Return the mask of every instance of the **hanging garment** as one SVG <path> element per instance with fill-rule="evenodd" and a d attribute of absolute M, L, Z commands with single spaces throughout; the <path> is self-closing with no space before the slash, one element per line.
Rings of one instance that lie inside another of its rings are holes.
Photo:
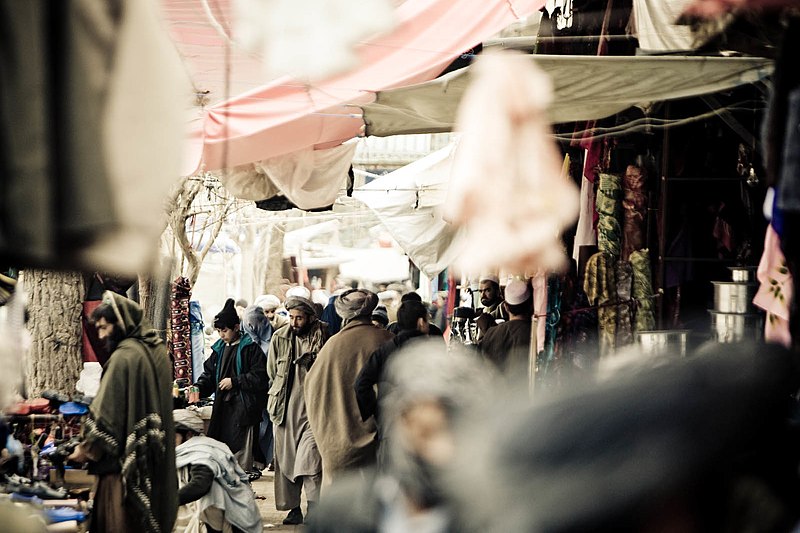
<path fill-rule="evenodd" d="M 178 277 L 172 284 L 170 302 L 170 332 L 168 344 L 169 352 L 173 362 L 175 379 L 186 379 L 193 383 L 192 342 L 192 337 L 190 325 L 190 307 L 191 285 L 188 279 L 184 277 Z"/>
<path fill-rule="evenodd" d="M 599 216 L 597 230 L 598 249 L 618 258 L 621 252 L 622 230 L 620 225 L 622 192 L 622 177 L 613 174 L 601 173 L 598 180 L 598 191 L 596 197 L 596 208 Z"/>
<path fill-rule="evenodd" d="M 589 300 L 590 305 L 598 305 L 598 323 L 600 356 L 604 357 L 614 353 L 616 346 L 617 309 L 614 303 L 617 297 L 615 265 L 615 258 L 606 252 L 599 252 L 590 258 L 587 263 L 584 281 L 584 290 Z"/>
<path fill-rule="evenodd" d="M 656 53 L 686 51 L 695 49 L 691 25 L 678 25 L 676 22 L 691 0 L 633 0 L 633 17 L 635 24 L 636 37 L 638 38 L 640 49 L 645 52 Z"/>
<path fill-rule="evenodd" d="M 196 301 L 189 301 L 189 315 L 191 338 L 191 360 L 192 376 L 201 376 L 203 369 L 203 363 L 205 359 L 205 343 L 204 324 L 200 302 Z"/>
<path fill-rule="evenodd" d="M 651 278 L 649 251 L 647 248 L 631 253 L 630 260 L 633 270 L 632 296 L 636 300 L 635 325 L 634 332 L 655 330 L 655 321 L 654 310 L 655 306 L 653 298 L 654 294 Z"/>
<path fill-rule="evenodd" d="M 69 1 L 7 1 L 0 2 L 0 118 L 0 255 L 20 266 L 98 270 L 132 274 L 149 269 L 157 253 L 158 237 L 162 231 L 163 203 L 169 188 L 178 175 L 183 129 L 188 122 L 183 115 L 190 90 L 175 50 L 164 33 L 152 2 L 143 0 Z"/>
<path fill-rule="evenodd" d="M 598 244 L 594 228 L 594 223 L 595 205 L 596 201 L 593 183 L 584 177 L 581 180 L 580 203 L 580 211 L 574 243 L 572 257 L 577 263 L 579 260 L 581 246 L 594 245 Z"/>
<path fill-rule="evenodd" d="M 767 342 L 773 342 L 781 344 L 787 347 L 791 346 L 791 336 L 789 328 L 790 307 L 793 294 L 793 288 L 792 277 L 787 266 L 785 258 L 780 248 L 780 239 L 771 224 L 767 229 L 765 239 L 764 251 L 758 267 L 757 274 L 758 279 L 761 284 L 753 300 L 754 304 L 767 312 L 764 337 Z"/>
<path fill-rule="evenodd" d="M 623 198 L 622 205 L 623 214 L 622 231 L 622 259 L 627 261 L 633 251 L 645 248 L 645 222 L 647 203 L 647 198 L 645 188 L 645 174 L 643 169 L 637 166 L 629 165 L 624 176 Z"/>
<path fill-rule="evenodd" d="M 550 130 L 545 113 L 552 91 L 551 82 L 525 55 L 505 52 L 481 55 L 472 68 L 473 80 L 460 104 L 457 123 L 463 134 L 456 151 L 452 175 L 448 201 L 445 205 L 445 219 L 466 228 L 469 240 L 486 245 L 466 247 L 458 263 L 465 272 L 494 271 L 501 268 L 522 272 L 537 270 L 553 271 L 564 266 L 566 259 L 559 235 L 563 228 L 573 223 L 579 211 L 579 197 L 576 185 L 562 176 L 562 155 L 549 135 Z"/>
<path fill-rule="evenodd" d="M 617 300 L 619 303 L 617 309 L 617 321 L 616 344 L 617 347 L 625 346 L 633 343 L 632 320 L 632 306 L 630 302 L 632 295 L 632 283 L 633 273 L 631 264 L 628 261 L 620 260 L 616 265 L 615 273 L 616 277 Z"/>

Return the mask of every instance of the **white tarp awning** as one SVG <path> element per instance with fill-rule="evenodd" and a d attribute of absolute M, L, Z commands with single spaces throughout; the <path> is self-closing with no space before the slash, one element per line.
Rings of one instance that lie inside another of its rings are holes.
<path fill-rule="evenodd" d="M 464 243 L 463 234 L 443 220 L 438 208 L 446 199 L 455 144 L 452 144 L 417 161 L 381 177 L 354 191 L 353 197 L 362 202 L 375 212 L 382 224 L 412 261 L 427 277 L 432 278 L 449 266 L 454 260 Z"/>
<path fill-rule="evenodd" d="M 713 93 L 761 80 L 772 72 L 772 61 L 764 58 L 681 56 L 576 56 L 533 55 L 520 57 L 534 62 L 551 76 L 554 88 L 554 100 L 549 112 L 551 122 L 556 123 L 601 119 L 622 111 L 634 105 Z M 374 103 L 363 106 L 368 135 L 384 136 L 417 133 L 451 132 L 461 98 L 470 80 L 470 70 L 468 66 L 428 82 L 407 87 L 379 92 Z"/>

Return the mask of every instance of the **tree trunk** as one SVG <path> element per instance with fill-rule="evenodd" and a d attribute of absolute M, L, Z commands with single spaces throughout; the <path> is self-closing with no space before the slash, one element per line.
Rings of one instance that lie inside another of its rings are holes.
<path fill-rule="evenodd" d="M 59 272 L 40 270 L 28 270 L 24 272 L 25 284 L 29 291 L 29 302 L 28 306 L 31 337 L 31 350 L 26 363 L 26 386 L 29 397 L 34 397 L 45 390 L 55 390 L 62 393 L 71 394 L 75 392 L 75 386 L 83 366 L 81 345 L 82 335 L 82 304 L 85 294 L 85 282 L 82 274 L 73 272 Z"/>
<path fill-rule="evenodd" d="M 140 304 L 143 310 L 145 319 L 158 333 L 162 340 L 166 341 L 166 331 L 169 312 L 171 283 L 169 269 L 160 269 L 162 270 L 151 275 L 139 277 L 139 288 Z"/>
<path fill-rule="evenodd" d="M 283 278 L 282 273 L 282 266 L 284 246 L 285 223 L 281 222 L 275 222 L 271 228 L 270 233 L 267 263 L 266 268 L 265 293 L 277 295 L 281 298 L 281 286 Z"/>

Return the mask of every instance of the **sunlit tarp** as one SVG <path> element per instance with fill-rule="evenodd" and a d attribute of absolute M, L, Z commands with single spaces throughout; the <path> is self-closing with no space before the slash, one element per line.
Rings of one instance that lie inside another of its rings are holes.
<path fill-rule="evenodd" d="M 672 56 L 572 56 L 532 55 L 521 56 L 521 60 L 533 61 L 552 77 L 554 89 L 553 104 L 549 110 L 549 117 L 553 123 L 561 123 L 605 118 L 635 105 L 713 93 L 761 80 L 772 72 L 772 61 L 761 58 Z M 368 135 L 384 136 L 404 134 L 445 132 L 452 130 L 461 98 L 470 80 L 470 67 L 449 73 L 437 79 L 410 87 L 381 91 L 375 102 L 363 106 Z"/>

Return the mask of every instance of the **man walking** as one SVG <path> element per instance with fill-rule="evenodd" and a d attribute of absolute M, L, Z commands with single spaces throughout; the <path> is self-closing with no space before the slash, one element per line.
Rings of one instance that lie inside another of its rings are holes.
<path fill-rule="evenodd" d="M 317 319 L 312 301 L 302 297 L 290 297 L 284 302 L 289 314 L 289 324 L 273 334 L 269 349 L 267 369 L 271 384 L 267 406 L 268 413 L 274 425 L 275 441 L 274 465 L 275 469 L 274 484 L 276 509 L 290 511 L 282 523 L 289 525 L 299 524 L 304 521 L 300 506 L 301 490 L 305 488 L 308 505 L 307 514 L 318 501 L 322 476 L 322 463 L 308 419 L 304 391 L 304 385 L 308 372 L 327 339 L 327 325 Z"/>
<path fill-rule="evenodd" d="M 91 319 L 98 332 L 99 339 L 106 342 L 110 356 L 106 364 L 98 393 L 90 407 L 90 415 L 85 422 L 84 439 L 69 459 L 80 462 L 89 461 L 89 471 L 98 476 L 93 512 L 92 531 L 167 533 L 173 530 L 177 509 L 177 482 L 175 464 L 175 442 L 172 412 L 172 368 L 163 342 L 152 328 L 144 322 L 142 310 L 135 302 L 106 290 L 101 304 L 92 313 Z"/>
<path fill-rule="evenodd" d="M 376 461 L 376 425 L 374 419 L 362 421 L 353 387 L 357 376 L 366 361 L 379 346 L 393 337 L 388 331 L 374 327 L 371 322 L 371 315 L 378 303 L 378 297 L 372 292 L 362 289 L 352 289 L 341 294 L 335 302 L 336 310 L 343 320 L 343 329 L 332 337 L 320 352 L 314 367 L 307 377 L 305 387 L 308 415 L 322 458 L 325 486 L 330 485 L 342 471 L 369 466 Z"/>
<path fill-rule="evenodd" d="M 267 391 L 266 358 L 260 347 L 247 335 L 240 332 L 240 321 L 232 299 L 228 299 L 222 311 L 214 317 L 214 326 L 221 337 L 212 347 L 212 355 L 205 361 L 203 374 L 199 377 L 196 383 L 202 397 L 215 396 L 207 435 L 228 445 L 243 470 L 250 472 L 253 468 L 253 442 L 257 435 Z"/>

